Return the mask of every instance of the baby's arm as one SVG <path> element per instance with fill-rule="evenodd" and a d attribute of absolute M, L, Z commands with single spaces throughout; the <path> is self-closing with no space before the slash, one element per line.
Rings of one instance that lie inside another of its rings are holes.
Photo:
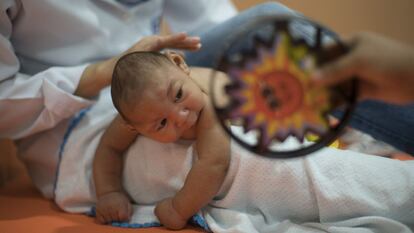
<path fill-rule="evenodd" d="M 112 221 L 125 221 L 129 219 L 132 212 L 132 208 L 127 194 L 123 191 L 122 182 L 122 166 L 123 160 L 122 155 L 135 139 L 137 137 L 137 133 L 129 130 L 119 115 L 117 115 L 103 135 L 97 148 L 93 163 L 93 175 L 97 198 L 96 209 L 96 219 L 101 223 L 108 223 Z"/>
<path fill-rule="evenodd" d="M 179 229 L 185 226 L 187 219 L 199 211 L 203 207 L 210 202 L 213 197 L 217 194 L 225 178 L 230 162 L 230 150 L 229 139 L 215 118 L 211 104 L 207 104 L 201 114 L 197 128 L 197 136 L 196 149 L 198 153 L 198 160 L 195 162 L 187 176 L 183 187 L 173 198 L 169 198 L 162 201 L 158 204 L 155 212 L 161 223 L 168 228 Z M 208 98 L 206 95 L 206 102 L 209 103 Z"/>

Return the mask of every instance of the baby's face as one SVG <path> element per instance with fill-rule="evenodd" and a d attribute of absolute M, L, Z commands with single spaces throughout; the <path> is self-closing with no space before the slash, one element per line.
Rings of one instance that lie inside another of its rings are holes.
<path fill-rule="evenodd" d="M 138 104 L 126 111 L 127 117 L 130 121 L 130 125 L 141 134 L 155 140 L 162 142 L 173 142 L 181 138 L 193 138 L 195 135 L 195 130 L 199 115 L 204 106 L 204 94 L 187 73 L 177 67 L 172 66 L 154 73 L 155 82 L 149 83 L 147 88 L 142 94 Z"/>

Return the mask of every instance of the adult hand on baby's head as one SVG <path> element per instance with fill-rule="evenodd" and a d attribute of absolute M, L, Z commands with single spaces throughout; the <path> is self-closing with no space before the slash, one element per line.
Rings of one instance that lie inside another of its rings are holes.
<path fill-rule="evenodd" d="M 170 48 L 188 50 L 197 50 L 201 48 L 201 43 L 199 37 L 189 36 L 185 33 L 176 33 L 178 34 L 166 35 L 156 35 L 148 36 L 144 37 L 126 51 L 124 54 L 137 51 L 158 51 L 165 48 Z"/>
<path fill-rule="evenodd" d="M 162 225 L 163 225 L 167 228 L 177 230 L 181 229 L 185 227 L 187 222 L 185 218 L 184 220 L 181 215 L 177 212 L 173 205 L 173 200 L 172 198 L 168 198 L 159 202 L 156 207 L 154 212 L 157 217 Z"/>
<path fill-rule="evenodd" d="M 132 206 L 128 197 L 122 192 L 111 192 L 100 196 L 97 201 L 96 208 L 96 219 L 99 223 L 103 224 L 110 223 L 113 221 L 123 222 L 129 220 L 132 213 Z"/>
<path fill-rule="evenodd" d="M 103 61 L 91 64 L 86 68 L 82 76 L 77 89 L 75 91 L 75 95 L 88 98 L 95 96 L 99 93 L 101 89 L 111 84 L 113 70 L 118 59 L 122 56 L 129 53 L 139 51 L 158 51 L 165 48 L 171 48 L 187 50 L 197 50 L 201 48 L 200 37 L 191 37 L 184 33 L 179 33 L 177 34 L 163 36 L 159 35 L 148 36 L 144 37 L 125 51 L 119 55 Z"/>

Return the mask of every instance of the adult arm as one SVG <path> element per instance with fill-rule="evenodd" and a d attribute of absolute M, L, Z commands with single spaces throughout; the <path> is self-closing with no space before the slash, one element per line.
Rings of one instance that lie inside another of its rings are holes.
<path fill-rule="evenodd" d="M 67 68 L 61 67 L 55 67 L 32 76 L 19 72 L 20 64 L 11 42 L 11 37 L 13 30 L 13 23 L 21 12 L 21 9 L 17 1 L 1 1 L 0 6 L 0 111 L 2 116 L 0 118 L 0 138 L 7 137 L 15 139 L 24 137 L 54 126 L 58 124 L 62 119 L 70 117 L 81 109 L 90 105 L 92 101 L 72 94 L 77 87 L 80 78 L 86 65 Z"/>

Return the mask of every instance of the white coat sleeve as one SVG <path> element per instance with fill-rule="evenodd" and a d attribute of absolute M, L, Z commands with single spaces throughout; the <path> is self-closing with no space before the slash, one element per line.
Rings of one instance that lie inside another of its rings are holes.
<path fill-rule="evenodd" d="M 19 2 L 12 0 L 2 0 L 0 3 L 0 138 L 8 138 L 17 139 L 34 134 L 41 131 L 52 128 L 62 120 L 70 117 L 76 113 L 81 109 L 90 105 L 94 102 L 72 94 L 76 89 L 84 69 L 86 65 L 74 67 L 58 67 L 50 68 L 33 76 L 19 73 L 20 63 L 14 51 L 11 40 L 13 28 L 13 21 L 19 13 Z"/>
<path fill-rule="evenodd" d="M 163 16 L 168 23 L 173 32 L 178 32 L 185 31 L 191 33 L 196 33 L 199 31 L 204 31 L 232 17 L 237 14 L 237 10 L 230 0 L 166 0 L 164 4 L 164 12 Z"/>

